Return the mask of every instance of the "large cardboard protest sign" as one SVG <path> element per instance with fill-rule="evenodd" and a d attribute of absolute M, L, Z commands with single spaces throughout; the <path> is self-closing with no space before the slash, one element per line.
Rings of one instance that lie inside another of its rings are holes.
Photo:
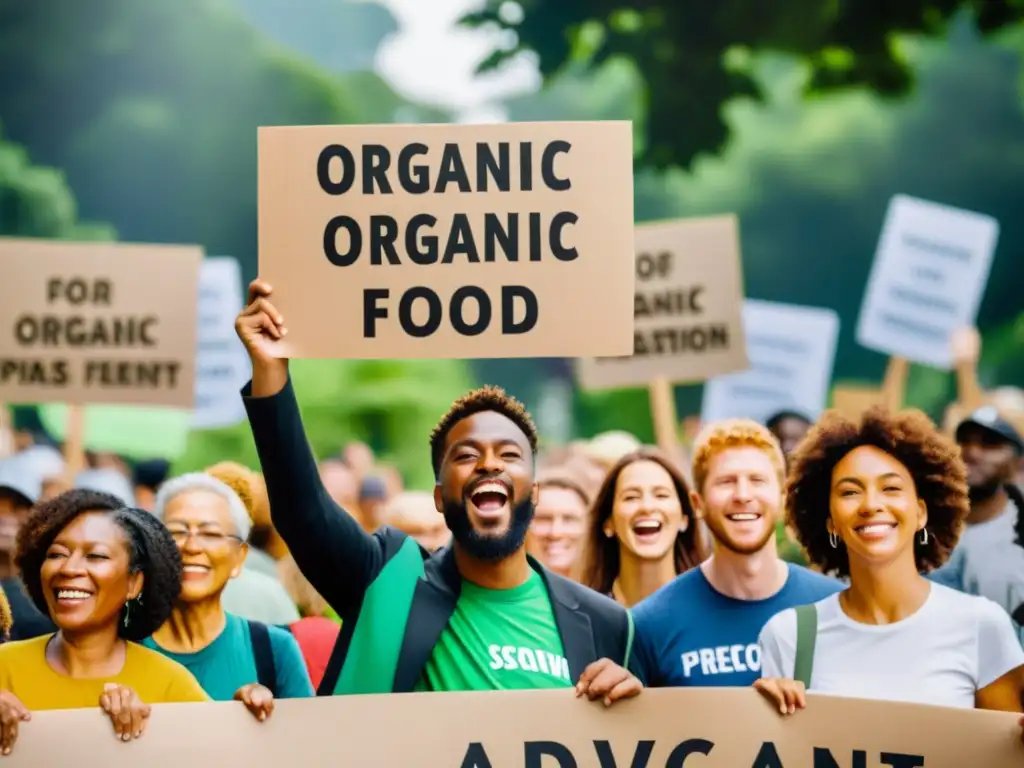
<path fill-rule="evenodd" d="M 752 689 L 653 689 L 609 709 L 574 697 L 570 689 L 555 691 L 377 695 L 278 701 L 271 719 L 260 724 L 238 703 L 156 705 L 143 738 L 127 744 L 118 742 L 100 709 L 34 712 L 32 722 L 20 724 L 18 745 L 2 762 L 9 768 L 67 765 L 110 768 L 180 768 L 184 766 L 244 766 L 254 768 L 358 766 L 364 768 L 662 768 L 1015 768 L 1024 763 L 1016 714 L 810 696 L 807 709 L 785 719 Z"/>
<path fill-rule="evenodd" d="M 890 202 L 862 306 L 856 336 L 858 343 L 866 347 L 911 361 L 946 370 L 951 369 L 950 337 L 956 329 L 975 324 L 978 309 L 988 278 L 1000 226 L 992 217 L 898 194 Z"/>
<path fill-rule="evenodd" d="M 197 283 L 203 252 L 199 246 L 149 245 L 92 242 L 86 243 L 0 238 L 0 263 L 4 272 L 0 285 L 0 402 L 19 403 L 51 402 L 173 406 L 191 409 L 194 399 Z"/>
<path fill-rule="evenodd" d="M 727 418 L 743 417 L 763 421 L 780 410 L 796 410 L 814 419 L 825 405 L 833 368 L 840 322 L 837 313 L 831 309 L 801 306 L 756 300 L 746 300 L 742 311 L 750 366 L 748 370 L 715 378 L 707 382 L 704 388 L 701 417 L 705 423 Z"/>
<path fill-rule="evenodd" d="M 243 308 L 243 290 L 240 266 L 236 259 L 229 257 L 213 257 L 203 260 L 199 281 L 197 351 L 195 383 L 195 405 L 191 425 L 195 429 L 210 429 L 234 426 L 245 419 L 245 410 L 240 391 L 251 375 L 251 364 L 245 349 L 234 330 L 234 321 Z"/>
<path fill-rule="evenodd" d="M 676 383 L 703 381 L 710 377 L 745 369 L 748 365 L 741 315 L 743 287 L 737 218 L 732 215 L 644 224 L 635 228 L 636 274 L 634 349 L 632 356 L 582 359 L 577 362 L 577 376 L 585 389 L 603 389 L 647 385 L 656 378 Z"/>
<path fill-rule="evenodd" d="M 274 303 L 283 315 L 288 337 L 270 346 L 281 356 L 304 358 L 478 358 L 612 356 L 633 352 L 633 142 L 630 122 L 571 122 L 470 125 L 260 127 L 258 140 L 259 274 L 274 287 Z"/>

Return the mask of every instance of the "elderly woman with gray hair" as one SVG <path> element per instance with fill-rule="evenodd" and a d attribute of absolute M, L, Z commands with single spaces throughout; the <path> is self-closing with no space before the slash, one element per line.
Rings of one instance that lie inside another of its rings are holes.
<path fill-rule="evenodd" d="M 247 554 L 251 520 L 242 500 L 228 485 L 202 472 L 175 477 L 163 485 L 155 498 L 154 515 L 163 521 L 180 551 L 183 563 L 182 591 L 168 621 L 142 643 L 188 668 L 213 700 L 242 700 L 262 721 L 272 712 L 274 698 L 313 697 L 313 689 L 297 642 L 287 630 L 243 619 L 224 611 L 221 596 L 229 580 L 239 575 Z"/>

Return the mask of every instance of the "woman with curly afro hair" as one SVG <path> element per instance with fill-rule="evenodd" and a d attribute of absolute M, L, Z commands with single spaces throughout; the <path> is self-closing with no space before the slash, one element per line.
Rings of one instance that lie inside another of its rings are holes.
<path fill-rule="evenodd" d="M 51 617 L 58 629 L 57 633 L 0 645 L 0 752 L 8 753 L 17 737 L 18 722 L 28 720 L 32 710 L 100 707 L 110 716 L 117 738 L 127 741 L 142 735 L 153 703 L 209 701 L 206 694 L 186 668 L 137 643 L 166 621 L 181 587 L 182 561 L 171 535 L 155 517 L 141 510 L 126 508 L 115 495 L 73 489 L 35 507 L 19 532 L 16 561 L 28 593 L 40 610 Z"/>
<path fill-rule="evenodd" d="M 892 414 L 878 407 L 865 411 L 859 424 L 831 411 L 814 426 L 794 453 L 787 490 L 787 517 L 811 563 L 849 578 L 848 589 L 811 605 L 785 611 L 773 617 L 761 632 L 762 679 L 754 684 L 786 714 L 805 706 L 804 690 L 850 697 L 1020 712 L 1024 682 L 1024 654 L 1007 613 L 994 602 L 933 583 L 921 574 L 941 565 L 957 541 L 968 509 L 966 470 L 956 446 L 939 432 L 924 414 L 913 409 Z"/>

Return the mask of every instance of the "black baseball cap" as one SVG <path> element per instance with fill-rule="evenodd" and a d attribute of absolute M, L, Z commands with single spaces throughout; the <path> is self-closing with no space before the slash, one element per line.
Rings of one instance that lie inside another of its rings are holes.
<path fill-rule="evenodd" d="M 962 439 L 962 433 L 965 428 L 972 427 L 978 428 L 1013 445 L 1018 453 L 1024 453 L 1024 440 L 1014 426 L 1001 416 L 996 408 L 992 406 L 982 406 L 974 411 L 958 425 L 956 432 L 956 438 L 958 442 Z"/>

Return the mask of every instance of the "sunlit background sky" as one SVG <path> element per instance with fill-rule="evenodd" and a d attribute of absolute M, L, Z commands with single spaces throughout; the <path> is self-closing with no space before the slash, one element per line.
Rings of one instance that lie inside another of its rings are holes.
<path fill-rule="evenodd" d="M 383 43 L 377 56 L 377 71 L 400 93 L 413 101 L 426 102 L 454 109 L 461 122 L 492 122 L 507 119 L 500 99 L 532 91 L 540 86 L 540 77 L 532 56 L 521 55 L 498 72 L 474 77 L 474 69 L 502 39 L 498 31 L 474 30 L 456 27 L 456 20 L 465 13 L 480 7 L 481 3 L 474 0 L 379 0 L 397 17 L 401 30 Z"/>

